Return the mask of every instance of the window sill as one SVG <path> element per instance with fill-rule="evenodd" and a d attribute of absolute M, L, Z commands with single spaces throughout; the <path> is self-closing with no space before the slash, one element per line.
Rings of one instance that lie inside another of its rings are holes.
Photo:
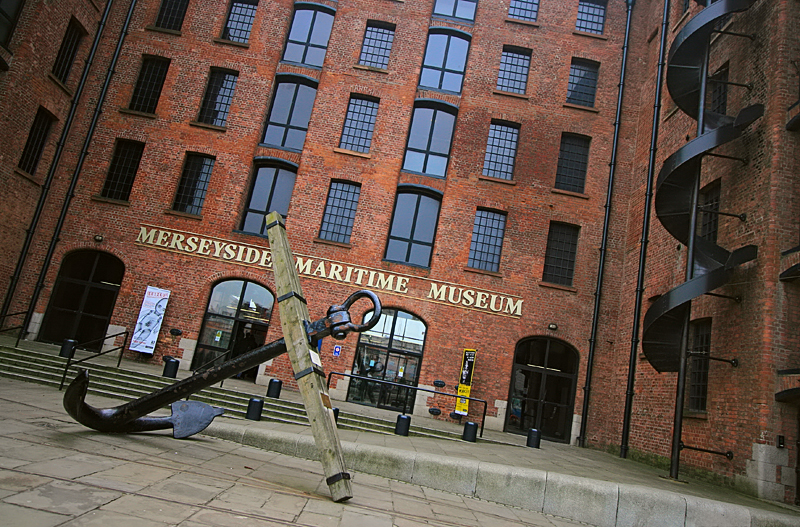
<path fill-rule="evenodd" d="M 337 247 L 349 249 L 353 246 L 349 243 L 338 242 L 330 240 L 326 240 L 318 237 L 312 239 L 312 243 L 315 243 L 334 246 Z"/>
<path fill-rule="evenodd" d="M 38 186 L 42 186 L 42 182 L 40 181 L 34 176 L 23 170 L 18 167 L 15 167 L 13 172 L 20 176 Z"/>
<path fill-rule="evenodd" d="M 118 110 L 120 113 L 132 115 L 150 119 L 156 119 L 157 115 L 153 113 L 142 112 L 140 111 L 132 110 L 128 108 L 119 108 Z"/>
<path fill-rule="evenodd" d="M 539 286 L 542 287 L 559 290 L 572 293 L 577 293 L 577 289 L 571 286 L 567 286 L 546 282 L 539 282 Z"/>
<path fill-rule="evenodd" d="M 336 153 L 357 157 L 371 159 L 371 154 L 367 153 L 363 153 L 347 149 L 337 148 L 332 149 Z"/>
<path fill-rule="evenodd" d="M 237 47 L 245 49 L 249 49 L 250 45 L 249 42 L 245 43 L 230 40 L 221 38 L 215 38 L 211 40 L 216 44 L 227 45 Z"/>
<path fill-rule="evenodd" d="M 503 275 L 501 273 L 469 267 L 466 266 L 462 269 L 466 272 L 491 276 L 501 278 L 503 278 Z"/>
<path fill-rule="evenodd" d="M 507 17 L 505 20 L 506 23 L 509 23 L 523 25 L 531 27 L 540 27 L 540 24 L 537 22 L 518 19 Z"/>
<path fill-rule="evenodd" d="M 587 200 L 590 199 L 588 195 L 584 193 L 580 193 L 556 188 L 552 188 L 551 191 L 552 193 L 557 194 L 565 195 Z"/>
<path fill-rule="evenodd" d="M 608 40 L 608 36 L 606 36 L 602 34 L 598 34 L 594 33 L 575 30 L 572 35 L 587 37 L 596 39 L 601 40 Z"/>
<path fill-rule="evenodd" d="M 493 94 L 526 100 L 530 99 L 530 97 L 524 94 L 517 93 L 505 91 L 497 89 L 495 89 L 494 91 L 493 89 Z"/>
<path fill-rule="evenodd" d="M 689 419 L 708 420 L 708 411 L 696 411 L 684 409 L 683 417 Z"/>
<path fill-rule="evenodd" d="M 254 232 L 239 230 L 241 229 L 233 229 L 232 232 L 237 234 L 257 237 L 268 241 L 268 235 Z"/>
<path fill-rule="evenodd" d="M 72 91 L 58 79 L 51 73 L 46 74 L 50 80 L 54 83 L 63 91 L 69 96 L 71 97 L 74 95 Z"/>
<path fill-rule="evenodd" d="M 354 67 L 352 68 L 366 71 L 370 71 L 378 73 L 388 74 L 389 73 L 387 69 L 374 67 L 375 66 L 370 66 L 358 64 L 357 64 L 353 66 Z"/>
<path fill-rule="evenodd" d="M 93 201 L 101 202 L 128 207 L 132 204 L 129 201 L 110 198 L 105 197 L 98 194 L 99 195 L 94 195 L 89 198 Z"/>
<path fill-rule="evenodd" d="M 204 216 L 200 215 L 194 214 L 178 211 L 172 209 L 168 209 L 164 211 L 164 215 L 165 214 L 191 219 L 198 220 L 202 220 Z"/>
<path fill-rule="evenodd" d="M 224 132 L 228 129 L 225 127 L 204 123 L 196 121 L 190 121 L 189 124 L 191 126 L 208 129 L 215 131 Z"/>
<path fill-rule="evenodd" d="M 178 36 L 182 35 L 181 31 L 162 28 L 158 27 L 154 25 L 147 25 L 144 29 L 151 31 L 167 34 Z"/>
<path fill-rule="evenodd" d="M 565 103 L 564 102 L 563 107 L 568 108 L 570 108 L 593 113 L 599 113 L 599 110 L 593 107 L 584 106 L 570 103 Z"/>
<path fill-rule="evenodd" d="M 478 176 L 478 180 L 503 184 L 506 185 L 514 186 L 518 183 L 513 180 L 509 180 L 482 175 Z"/>

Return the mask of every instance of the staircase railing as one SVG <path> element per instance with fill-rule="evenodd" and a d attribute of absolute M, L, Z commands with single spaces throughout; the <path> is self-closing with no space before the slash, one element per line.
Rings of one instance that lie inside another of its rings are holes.
<path fill-rule="evenodd" d="M 82 343 L 77 343 L 73 340 L 65 339 L 62 349 L 61 355 L 67 358 L 59 388 L 59 391 L 63 389 L 67 373 L 69 368 L 77 364 L 89 361 L 118 350 L 120 351 L 116 368 L 120 367 L 123 351 L 127 343 L 129 335 L 127 330 L 116 334 L 103 337 Z M 116 339 L 119 335 L 124 335 L 122 344 L 118 346 L 105 351 L 97 352 L 92 352 L 85 349 L 86 346 L 111 339 Z M 79 348 L 85 351 L 88 351 L 93 354 L 80 360 L 73 360 L 74 351 Z"/>

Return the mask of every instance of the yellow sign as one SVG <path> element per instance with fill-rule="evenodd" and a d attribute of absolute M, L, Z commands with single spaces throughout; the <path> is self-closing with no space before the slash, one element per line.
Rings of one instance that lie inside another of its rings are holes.
<path fill-rule="evenodd" d="M 457 395 L 461 398 L 457 399 L 455 409 L 455 413 L 462 415 L 467 415 L 468 413 L 469 401 L 463 397 L 469 397 L 471 392 L 471 386 L 459 384 L 457 390 Z"/>

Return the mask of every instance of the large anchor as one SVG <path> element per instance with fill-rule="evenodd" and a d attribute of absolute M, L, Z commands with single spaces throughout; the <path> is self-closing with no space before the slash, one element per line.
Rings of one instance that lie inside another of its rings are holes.
<path fill-rule="evenodd" d="M 223 363 L 120 406 L 106 409 L 95 408 L 85 402 L 89 381 L 89 371 L 80 370 L 65 392 L 63 401 L 64 407 L 70 416 L 83 425 L 101 432 L 114 433 L 126 433 L 173 428 L 173 437 L 178 438 L 188 437 L 205 429 L 224 410 L 198 401 L 181 400 L 203 389 L 287 352 L 286 340 L 281 338 Z M 322 338 L 329 336 L 342 341 L 349 333 L 367 331 L 376 325 L 381 316 L 381 305 L 377 296 L 371 291 L 361 290 L 350 295 L 342 305 L 334 305 L 329 308 L 326 317 L 305 326 L 310 344 L 315 345 Z M 349 309 L 360 298 L 367 298 L 374 304 L 371 319 L 363 324 L 354 324 L 351 320 Z M 146 417 L 152 412 L 171 404 L 172 411 L 171 417 Z"/>

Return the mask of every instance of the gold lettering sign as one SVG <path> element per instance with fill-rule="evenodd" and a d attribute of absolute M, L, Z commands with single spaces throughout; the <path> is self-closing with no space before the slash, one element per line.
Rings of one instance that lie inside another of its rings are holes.
<path fill-rule="evenodd" d="M 499 316 L 518 318 L 522 316 L 523 298 L 486 290 L 474 289 L 457 284 L 391 273 L 382 270 L 347 264 L 295 253 L 296 267 L 300 277 L 367 288 L 385 294 L 408 297 Z M 266 248 L 203 235 L 141 224 L 135 245 L 155 248 L 160 250 L 268 270 L 272 269 L 271 251 Z"/>

